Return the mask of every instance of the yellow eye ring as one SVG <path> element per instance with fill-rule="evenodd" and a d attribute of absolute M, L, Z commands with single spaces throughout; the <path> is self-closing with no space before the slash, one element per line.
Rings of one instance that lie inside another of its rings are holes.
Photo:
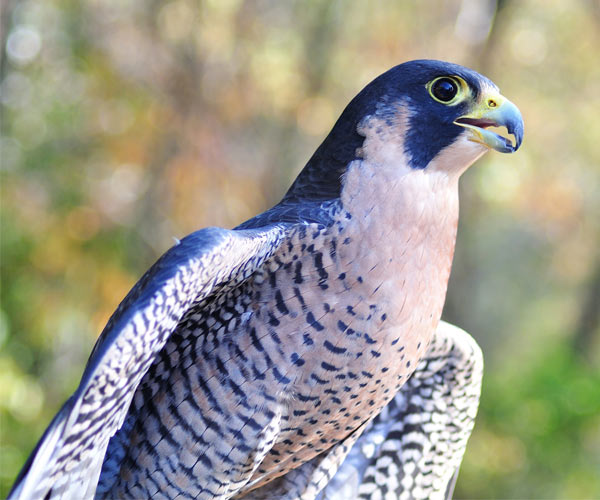
<path fill-rule="evenodd" d="M 453 105 L 461 101 L 465 93 L 466 83 L 461 78 L 453 76 L 443 76 L 434 79 L 427 84 L 426 87 L 431 97 L 436 101 L 446 105 Z"/>

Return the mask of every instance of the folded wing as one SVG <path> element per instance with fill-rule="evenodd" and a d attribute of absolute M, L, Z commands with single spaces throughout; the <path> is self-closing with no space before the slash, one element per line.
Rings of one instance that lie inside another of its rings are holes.
<path fill-rule="evenodd" d="M 250 276 L 279 246 L 286 233 L 286 225 L 279 224 L 251 230 L 203 229 L 184 238 L 162 256 L 137 283 L 116 310 L 98 340 L 86 367 L 79 387 L 55 417 L 23 468 L 9 496 L 9 500 L 68 498 L 85 499 L 93 497 L 109 440 L 121 426 L 139 382 L 189 307 L 202 301 L 223 288 L 235 286 Z"/>

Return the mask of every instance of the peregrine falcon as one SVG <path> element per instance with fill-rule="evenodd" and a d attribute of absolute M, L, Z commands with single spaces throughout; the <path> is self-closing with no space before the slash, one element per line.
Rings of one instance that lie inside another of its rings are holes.
<path fill-rule="evenodd" d="M 458 220 L 458 177 L 489 148 L 506 153 L 518 150 L 524 133 L 521 114 L 490 80 L 464 67 L 439 61 L 419 60 L 397 65 L 368 84 L 349 104 L 278 205 L 231 230 L 213 227 L 200 230 L 180 240 L 149 269 L 117 308 L 96 343 L 78 387 L 53 420 L 17 478 L 9 499 L 125 498 L 252 499 L 449 498 L 478 406 L 482 366 L 481 351 L 467 333 L 440 321 L 453 256 Z M 488 128 L 505 127 L 506 137 Z"/>

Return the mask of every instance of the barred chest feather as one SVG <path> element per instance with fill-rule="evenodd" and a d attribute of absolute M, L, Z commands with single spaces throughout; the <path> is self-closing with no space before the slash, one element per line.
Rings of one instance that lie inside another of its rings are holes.
<path fill-rule="evenodd" d="M 458 216 L 457 175 L 450 175 L 442 169 L 415 170 L 405 166 L 406 162 L 380 162 L 374 154 L 371 159 L 357 160 L 347 169 L 341 200 L 342 207 L 329 227 L 307 225 L 296 228 L 278 251 L 249 281 L 189 311 L 140 385 L 124 427 L 111 443 L 118 481 L 110 486 L 112 461 L 105 465 L 104 490 L 110 496 L 138 495 L 158 485 L 167 488 L 169 484 L 211 492 L 207 498 L 243 494 L 295 468 L 334 445 L 378 413 L 407 380 L 425 351 L 441 316 L 454 248 Z M 234 470 L 231 464 L 244 464 Z"/>
<path fill-rule="evenodd" d="M 358 161 L 348 171 L 342 200 L 344 208 L 330 228 L 304 227 L 295 232 L 279 254 L 272 259 L 265 271 L 253 280 L 254 311 L 248 323 L 248 343 L 259 341 L 261 348 L 272 348 L 279 377 L 272 381 L 271 392 L 283 405 L 287 429 L 259 468 L 269 476 L 323 451 L 380 411 L 409 377 L 427 347 L 441 316 L 454 248 L 458 213 L 457 184 L 446 175 L 415 170 L 384 173 L 385 167 Z M 303 429 L 306 437 L 298 436 L 298 429 Z"/>

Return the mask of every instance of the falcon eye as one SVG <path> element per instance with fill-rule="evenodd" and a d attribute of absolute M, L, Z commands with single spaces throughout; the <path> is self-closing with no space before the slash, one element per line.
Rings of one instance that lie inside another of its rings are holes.
<path fill-rule="evenodd" d="M 446 104 L 451 104 L 456 101 L 457 96 L 461 95 L 462 85 L 457 79 L 449 77 L 439 77 L 427 84 L 427 87 L 432 98 L 441 103 Z"/>
<path fill-rule="evenodd" d="M 444 79 L 437 80 L 432 87 L 432 94 L 439 100 L 444 102 L 448 102 L 452 100 L 458 92 L 458 88 L 456 84 L 451 80 L 446 78 L 442 78 Z"/>

